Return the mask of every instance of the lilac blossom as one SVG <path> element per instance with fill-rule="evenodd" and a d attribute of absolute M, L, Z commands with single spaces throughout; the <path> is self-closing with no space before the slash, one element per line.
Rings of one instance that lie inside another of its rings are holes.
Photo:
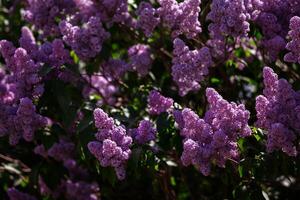
<path fill-rule="evenodd" d="M 300 17 L 296 16 L 294 16 L 294 17 L 290 19 L 290 27 L 289 25 L 290 30 L 288 34 L 291 40 L 287 43 L 286 48 L 286 49 L 290 51 L 290 52 L 285 55 L 284 60 L 287 62 L 300 63 L 300 23 Z"/>
<path fill-rule="evenodd" d="M 250 113 L 245 108 L 243 104 L 239 105 L 234 103 L 230 103 L 225 100 L 212 88 L 207 88 L 206 94 L 209 105 L 209 109 L 206 113 L 203 119 L 190 109 L 186 108 L 182 111 L 177 111 L 175 114 L 175 120 L 179 126 L 181 135 L 184 137 L 183 146 L 183 152 L 181 157 L 182 163 L 186 166 L 193 165 L 204 175 L 209 175 L 212 163 L 214 163 L 220 167 L 224 167 L 227 160 L 234 160 L 238 159 L 238 151 L 237 140 L 241 137 L 245 137 L 251 135 L 251 130 L 248 124 Z"/>
<path fill-rule="evenodd" d="M 98 108 L 94 110 L 94 114 L 95 126 L 99 129 L 96 135 L 97 141 L 93 141 L 88 143 L 88 148 L 91 153 L 99 160 L 101 166 L 106 167 L 110 166 L 115 168 L 116 173 L 119 180 L 124 180 L 126 172 L 125 171 L 125 167 L 126 163 L 130 156 L 131 152 L 130 147 L 132 143 L 132 137 L 128 136 L 124 127 L 115 125 L 112 118 L 108 117 L 108 116 L 102 109 Z"/>
<path fill-rule="evenodd" d="M 139 5 L 137 10 L 136 13 L 138 15 L 137 28 L 143 29 L 142 30 L 146 36 L 146 37 L 150 37 L 152 34 L 154 30 L 158 25 L 160 21 L 160 19 L 157 15 L 157 11 L 155 8 L 154 9 L 150 3 L 142 1 Z"/>
<path fill-rule="evenodd" d="M 157 12 L 164 24 L 172 29 L 172 36 L 173 38 L 177 37 L 182 34 L 183 34 L 188 38 L 194 38 L 198 33 L 202 32 L 201 25 L 198 19 L 200 11 L 200 0 L 186 0 L 180 3 L 179 3 L 175 0 L 159 0 L 158 3 L 162 6 L 158 8 Z"/>
<path fill-rule="evenodd" d="M 181 39 L 177 38 L 173 42 L 174 46 L 172 64 L 173 62 L 172 71 L 172 75 L 173 79 L 179 87 L 179 94 L 184 97 L 188 92 L 192 91 L 196 91 L 200 89 L 200 83 L 208 73 L 208 69 L 212 64 L 212 59 L 209 48 L 203 47 L 200 49 L 190 50 Z"/>
<path fill-rule="evenodd" d="M 148 120 L 143 120 L 139 122 L 139 124 L 138 128 L 132 130 L 133 135 L 132 133 L 134 139 L 136 140 L 138 144 L 144 144 L 150 141 L 155 139 L 156 135 L 156 129 L 154 127 L 153 123 L 152 123 Z"/>
<path fill-rule="evenodd" d="M 143 76 L 147 75 L 150 68 L 151 68 L 152 62 L 151 54 L 149 46 L 141 44 L 137 44 L 131 47 L 130 47 L 128 51 L 129 61 L 130 68 L 136 71 L 142 76 Z"/>
<path fill-rule="evenodd" d="M 116 102 L 116 98 L 115 95 L 118 91 L 118 87 L 109 79 L 103 76 L 103 75 L 99 73 L 97 74 L 93 74 L 92 76 L 88 77 L 87 76 L 85 77 L 88 83 L 84 88 L 83 90 L 83 94 L 85 97 L 89 96 L 93 94 L 100 94 L 103 99 L 104 97 L 104 102 L 101 101 L 101 103 L 107 103 L 111 105 L 112 105 Z"/>
<path fill-rule="evenodd" d="M 261 128 L 267 131 L 267 151 L 272 152 L 275 150 L 281 150 L 290 156 L 297 156 L 296 143 L 297 136 L 300 130 L 300 125 L 299 121 L 300 117 L 298 113 L 300 109 L 300 93 L 293 90 L 291 85 L 284 79 L 279 79 L 276 73 L 269 67 L 265 67 L 263 71 L 264 83 L 265 87 L 263 91 L 263 95 L 261 95 L 256 98 L 256 102 L 257 120 L 256 125 Z"/>
<path fill-rule="evenodd" d="M 73 49 L 80 58 L 85 59 L 92 58 L 94 57 L 101 51 L 103 42 L 111 35 L 103 28 L 102 23 L 99 17 L 91 17 L 84 27 L 74 26 L 70 23 L 65 20 L 63 21 L 59 24 L 60 30 L 63 36 L 63 40 Z"/>
<path fill-rule="evenodd" d="M 57 24 L 56 21 L 57 18 L 64 18 L 66 14 L 72 13 L 74 11 L 75 5 L 73 1 L 74 0 L 27 0 L 27 6 L 23 14 L 25 19 L 26 20 L 34 25 L 37 29 L 41 29 L 42 30 L 44 35 L 58 35 L 59 33 L 59 29 Z"/>
<path fill-rule="evenodd" d="M 173 100 L 173 99 L 162 96 L 157 90 L 153 90 L 149 93 L 148 100 L 148 105 L 149 113 L 152 115 L 159 115 L 160 113 L 168 111 L 172 106 L 174 101 Z"/>

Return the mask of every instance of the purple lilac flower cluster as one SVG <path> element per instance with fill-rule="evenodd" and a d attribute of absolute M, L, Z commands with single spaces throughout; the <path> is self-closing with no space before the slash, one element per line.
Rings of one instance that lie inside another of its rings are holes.
<path fill-rule="evenodd" d="M 168 111 L 172 106 L 174 102 L 173 99 L 162 96 L 157 90 L 153 90 L 149 93 L 148 100 L 148 104 L 149 114 L 154 115 L 159 115 L 160 113 Z"/>
<path fill-rule="evenodd" d="M 4 40 L 0 40 L 0 51 L 6 62 L 6 66 L 10 72 L 9 77 L 7 81 L 15 87 L 12 89 L 15 94 L 15 100 L 25 97 L 38 97 L 42 95 L 43 91 L 43 85 L 41 82 L 41 78 L 38 73 L 40 68 L 40 64 L 33 61 L 30 56 L 25 49 L 21 48 L 15 48 L 11 42 Z"/>
<path fill-rule="evenodd" d="M 245 137 L 251 135 L 251 130 L 248 125 L 248 121 L 250 116 L 250 112 L 246 110 L 243 104 L 238 105 L 234 103 L 230 103 L 225 100 L 212 88 L 206 89 L 206 94 L 209 105 L 209 109 L 206 113 L 204 118 L 202 119 L 194 112 L 190 109 L 186 108 L 182 111 L 178 111 L 174 112 L 174 117 L 181 130 L 181 134 L 184 138 L 183 147 L 183 152 L 181 158 L 182 162 L 185 166 L 189 165 L 193 165 L 204 175 L 209 175 L 212 163 L 216 163 L 220 167 L 224 167 L 227 160 L 231 159 L 236 160 L 239 154 L 238 151 L 237 140 L 241 137 Z"/>
<path fill-rule="evenodd" d="M 296 141 L 297 137 L 300 131 L 300 117 L 299 113 L 300 109 L 300 92 L 295 92 L 290 84 L 284 79 L 279 79 L 276 73 L 269 67 L 265 67 L 263 71 L 264 83 L 265 88 L 262 95 L 261 95 L 256 98 L 257 126 L 267 131 L 267 151 L 272 152 L 275 150 L 281 150 L 290 156 L 297 156 Z"/>
<path fill-rule="evenodd" d="M 300 17 L 296 16 L 294 16 L 294 17 L 290 19 L 290 24 L 289 26 L 290 30 L 288 34 L 289 38 L 291 39 L 290 42 L 287 43 L 286 48 L 286 49 L 291 51 L 284 56 L 284 60 L 287 62 L 300 63 Z"/>
<path fill-rule="evenodd" d="M 57 68 L 65 64 L 72 64 L 72 61 L 70 56 L 70 52 L 66 49 L 65 48 L 63 41 L 60 39 L 55 39 L 51 42 L 46 42 L 41 45 L 37 44 L 32 32 L 28 27 L 23 27 L 22 30 L 22 34 L 20 40 L 19 38 L 20 47 L 24 48 L 30 56 L 35 62 L 41 63 L 45 63 L 52 67 L 56 67 Z"/>
<path fill-rule="evenodd" d="M 212 64 L 212 59 L 209 48 L 203 47 L 200 49 L 190 50 L 181 39 L 177 38 L 172 42 L 174 46 L 172 63 L 173 63 L 172 69 L 172 73 L 173 79 L 177 84 L 179 88 L 179 94 L 184 97 L 188 92 L 193 91 L 199 90 L 200 86 L 199 82 L 201 82 L 208 73 L 208 69 Z"/>
<path fill-rule="evenodd" d="M 108 79 L 115 80 L 121 80 L 125 73 L 131 70 L 129 65 L 124 60 L 118 59 L 109 59 L 109 60 L 103 63 L 102 63 L 101 67 L 101 71 L 104 76 Z"/>
<path fill-rule="evenodd" d="M 113 23 L 119 23 L 124 24 L 130 26 L 132 26 L 134 22 L 128 11 L 128 1 L 126 0 L 106 0 L 102 1 L 92 0 L 72 0 L 75 2 L 77 10 L 79 10 L 79 14 L 78 12 L 74 17 L 74 19 L 87 19 L 91 17 L 92 16 L 99 16 L 103 22 L 108 23 L 106 24 L 110 25 Z"/>
<path fill-rule="evenodd" d="M 85 59 L 92 58 L 96 56 L 101 50 L 102 48 L 102 43 L 111 35 L 103 28 L 102 23 L 99 17 L 91 17 L 85 25 L 85 26 L 81 28 L 77 26 L 73 26 L 70 22 L 68 22 L 65 20 L 63 21 L 59 24 L 60 30 L 63 36 L 63 40 L 73 49 L 80 58 Z"/>
<path fill-rule="evenodd" d="M 257 16 L 254 20 L 257 25 L 262 29 L 263 35 L 262 45 L 267 53 L 269 60 L 274 61 L 277 59 L 278 55 L 281 51 L 285 49 L 286 43 L 285 39 L 288 33 L 288 27 L 291 17 L 295 16 L 300 14 L 300 8 L 298 0 L 267 0 L 261 1 L 261 0 L 256 3 L 257 4 L 256 9 Z"/>
<path fill-rule="evenodd" d="M 99 129 L 96 135 L 97 141 L 93 141 L 88 143 L 88 148 L 91 153 L 100 161 L 101 166 L 106 167 L 110 166 L 114 167 L 115 171 L 119 180 L 123 180 L 125 177 L 125 167 L 126 163 L 130 156 L 131 152 L 130 147 L 132 143 L 132 137 L 128 136 L 124 127 L 115 125 L 113 119 L 108 116 L 102 109 L 99 108 L 94 110 L 94 114 L 95 126 Z"/>
<path fill-rule="evenodd" d="M 12 135 L 10 135 L 10 141 L 14 144 L 18 143 L 18 141 L 20 137 L 19 133 L 22 133 L 22 137 L 27 141 L 31 141 L 33 140 L 35 131 L 39 129 L 40 128 L 45 126 L 47 122 L 45 118 L 42 116 L 36 113 L 36 108 L 35 106 L 29 98 L 21 98 L 19 106 L 13 119 L 12 119 L 14 123 L 14 128 L 15 128 L 13 132 L 16 133 L 14 138 L 12 141 Z M 9 129 L 8 132 L 12 132 L 12 129 Z"/>
<path fill-rule="evenodd" d="M 25 19 L 26 20 L 32 24 L 38 29 L 42 30 L 44 35 L 58 35 L 59 33 L 59 29 L 56 22 L 57 18 L 65 18 L 67 14 L 71 14 L 74 10 L 75 6 L 73 0 L 27 0 L 27 5 L 26 9 L 23 14 Z"/>
<path fill-rule="evenodd" d="M 143 1 L 143 2 L 140 3 L 138 8 L 136 11 L 137 16 L 138 14 L 138 19 L 136 24 L 136 28 L 138 28 L 142 30 L 147 37 L 150 37 L 156 26 L 158 26 L 160 19 L 155 8 L 153 8 L 151 4 Z"/>
<path fill-rule="evenodd" d="M 198 19 L 200 11 L 200 5 L 201 1 L 199 0 L 186 0 L 180 3 L 179 3 L 175 0 L 159 0 L 158 3 L 162 6 L 157 9 L 158 14 L 163 22 L 165 24 L 172 29 L 172 36 L 173 38 L 177 37 L 182 34 L 183 34 L 188 38 L 193 38 L 202 31 L 201 26 L 201 25 Z"/>
<path fill-rule="evenodd" d="M 146 45 L 140 44 L 136 44 L 128 49 L 129 63 L 131 69 L 136 71 L 142 76 L 144 76 L 148 74 L 149 69 L 150 69 L 152 64 L 152 60 L 151 56 L 150 47 Z"/>
<path fill-rule="evenodd" d="M 85 77 L 88 83 L 89 84 L 85 86 L 82 92 L 85 97 L 87 97 L 93 94 L 100 94 L 103 99 L 99 102 L 100 104 L 107 103 L 111 105 L 112 105 L 116 102 L 116 98 L 115 95 L 118 91 L 118 87 L 114 84 L 112 82 L 110 79 L 105 77 L 101 74 L 94 74 L 91 76 L 90 77 L 86 76 Z"/>
<path fill-rule="evenodd" d="M 8 135 L 10 144 L 14 145 L 18 144 L 20 139 L 23 138 L 27 141 L 32 141 L 34 136 L 35 131 L 47 125 L 47 119 L 44 117 L 36 113 L 36 108 L 32 100 L 37 99 L 42 95 L 44 91 L 43 84 L 39 75 L 39 72 L 41 65 L 33 61 L 25 49 L 21 48 L 15 48 L 11 42 L 4 40 L 0 40 L 0 51 L 6 62 L 6 68 L 7 72 L 1 69 L 1 74 L 0 81 L 1 79 L 0 108 L 1 112 L 0 117 L 1 122 L 0 127 L 0 136 Z"/>
<path fill-rule="evenodd" d="M 139 122 L 139 124 L 138 128 L 131 130 L 132 132 L 132 136 L 136 141 L 139 144 L 144 144 L 150 141 L 155 140 L 156 134 L 156 130 L 152 122 L 148 120 L 143 120 Z"/>
<path fill-rule="evenodd" d="M 207 19 L 212 21 L 208 28 L 210 32 L 211 38 L 222 39 L 226 36 L 231 36 L 235 37 L 246 36 L 250 29 L 248 20 L 251 19 L 249 15 L 246 8 L 245 1 L 243 0 L 230 0 L 232 1 L 224 0 L 213 0 L 211 6 L 211 12 L 207 15 Z"/>
<path fill-rule="evenodd" d="M 208 28 L 210 35 L 210 39 L 207 44 L 213 49 L 213 56 L 218 57 L 222 56 L 226 50 L 226 39 L 229 35 L 237 39 L 241 37 L 245 37 L 250 30 L 250 25 L 248 21 L 250 20 L 250 15 L 247 11 L 247 8 L 244 0 L 234 0 L 230 1 L 226 0 L 213 0 L 211 6 L 211 12 L 207 15 L 207 19 L 211 21 Z"/>

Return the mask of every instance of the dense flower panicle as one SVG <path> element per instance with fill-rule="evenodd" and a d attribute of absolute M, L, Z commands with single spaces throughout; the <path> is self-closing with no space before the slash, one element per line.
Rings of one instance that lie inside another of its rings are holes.
<path fill-rule="evenodd" d="M 21 98 L 20 103 L 14 120 L 15 122 L 16 131 L 21 131 L 24 139 L 27 141 L 32 141 L 34 137 L 34 132 L 39 129 L 46 126 L 47 122 L 46 118 L 36 113 L 36 108 L 35 106 L 29 98 Z"/>
<path fill-rule="evenodd" d="M 146 45 L 141 44 L 137 44 L 131 47 L 130 47 L 128 51 L 129 61 L 130 68 L 136 71 L 142 76 L 144 76 L 148 74 L 149 69 L 150 69 L 152 64 L 152 60 L 151 56 L 150 47 Z"/>
<path fill-rule="evenodd" d="M 96 2 L 93 0 L 73 0 L 78 11 L 78 13 L 74 16 L 75 20 L 81 19 L 83 21 L 87 21 L 91 16 L 95 16 L 97 13 L 97 8 L 95 4 Z"/>
<path fill-rule="evenodd" d="M 34 25 L 37 29 L 41 29 L 45 35 L 50 35 L 54 34 L 55 35 L 59 34 L 59 30 L 58 26 L 56 22 L 56 18 L 64 18 L 66 14 L 68 14 L 72 13 L 75 6 L 73 0 L 27 0 L 27 5 L 26 9 L 23 14 L 25 19 L 26 20 Z"/>
<path fill-rule="evenodd" d="M 284 56 L 284 60 L 287 62 L 300 63 L 300 17 L 296 16 L 294 16 L 294 17 L 290 19 L 290 24 L 289 26 L 290 30 L 288 34 L 289 38 L 291 39 L 290 42 L 287 43 L 286 48 L 286 49 L 291 51 Z"/>
<path fill-rule="evenodd" d="M 248 124 L 250 113 L 245 109 L 244 105 L 238 105 L 234 103 L 230 103 L 225 100 L 212 88 L 208 88 L 206 91 L 206 95 L 209 103 L 209 109 L 206 113 L 204 118 L 202 119 L 190 109 L 185 108 L 183 111 L 174 113 L 175 119 L 181 130 L 181 134 L 184 138 L 183 147 L 183 152 L 181 158 L 184 165 L 194 165 L 203 175 L 209 175 L 212 162 L 215 163 L 220 167 L 225 167 L 225 164 L 228 159 L 238 159 L 238 149 L 237 142 L 238 138 L 248 136 L 251 134 L 251 130 Z"/>
<path fill-rule="evenodd" d="M 113 118 L 109 117 L 107 113 L 106 113 L 101 109 L 95 109 L 93 115 L 94 113 L 94 119 L 96 128 L 99 129 L 109 129 L 107 130 L 113 129 L 114 125 L 114 123 Z"/>
<path fill-rule="evenodd" d="M 106 167 L 111 166 L 115 169 L 117 176 L 119 180 L 123 180 L 125 177 L 125 167 L 126 163 L 130 156 L 131 152 L 130 147 L 132 143 L 132 137 L 128 136 L 124 127 L 115 125 L 112 118 L 108 117 L 108 116 L 103 110 L 98 108 L 99 109 L 95 109 L 94 114 L 95 125 L 98 129 L 98 133 L 96 135 L 97 141 L 93 141 L 88 143 L 88 148 L 91 153 L 100 161 L 101 166 Z"/>
<path fill-rule="evenodd" d="M 214 39 L 219 39 L 225 36 L 232 36 L 234 37 L 247 36 L 247 34 L 250 30 L 249 25 L 250 27 L 248 20 L 250 19 L 250 15 L 247 12 L 245 2 L 244 0 L 213 0 L 211 6 L 211 10 L 207 17 L 207 19 L 212 21 L 208 28 L 210 32 L 211 37 Z"/>
<path fill-rule="evenodd" d="M 223 57 L 226 50 L 226 37 L 231 36 L 237 38 L 243 37 L 247 36 L 247 35 L 250 30 L 250 26 L 249 21 L 251 17 L 247 10 L 247 6 L 250 3 L 243 0 L 213 0 L 211 6 L 211 10 L 207 16 L 207 19 L 211 21 L 208 27 L 209 32 L 210 36 L 210 40 L 208 40 L 207 45 L 212 49 L 212 53 L 214 57 L 219 58 Z"/>
<path fill-rule="evenodd" d="M 184 121 L 183 119 L 182 112 L 180 110 L 174 109 L 172 113 L 172 114 L 177 125 L 180 130 L 183 129 L 184 125 Z"/>
<path fill-rule="evenodd" d="M 179 3 L 175 0 L 159 0 L 158 3 L 159 3 L 161 7 L 157 9 L 158 14 L 163 22 L 165 24 L 172 29 L 172 36 L 173 38 L 177 37 L 182 34 L 183 34 L 188 38 L 194 38 L 198 33 L 202 32 L 201 25 L 198 19 L 200 11 L 200 5 L 201 1 L 199 0 L 186 0 L 180 3 Z"/>
<path fill-rule="evenodd" d="M 79 18 L 85 20 L 91 17 L 92 16 L 99 16 L 103 22 L 104 22 L 110 25 L 113 23 L 121 23 L 130 26 L 132 26 L 134 22 L 128 11 L 128 1 L 126 0 L 106 0 L 102 1 L 94 0 L 72 0 L 75 2 L 76 6 L 79 11 L 79 15 L 75 16 L 75 18 Z"/>
<path fill-rule="evenodd" d="M 0 52 L 4 58 L 6 62 L 6 66 L 9 71 L 9 75 L 7 75 L 7 83 L 9 83 L 11 87 L 11 91 L 15 94 L 15 102 L 21 98 L 28 97 L 32 98 L 32 97 L 36 98 L 42 95 L 44 90 L 43 85 L 41 81 L 41 77 L 39 76 L 39 72 L 41 65 L 33 61 L 30 56 L 25 49 L 21 48 L 16 48 L 9 42 L 5 40 L 0 40 Z"/>
<path fill-rule="evenodd" d="M 8 74 L 1 68 L 0 69 L 0 104 L 5 105 L 9 105 L 13 103 L 15 98 L 14 89 L 13 91 L 14 86 L 15 85 L 10 83 Z"/>
<path fill-rule="evenodd" d="M 150 141 L 155 139 L 156 133 L 156 129 L 154 127 L 153 123 L 148 120 L 143 120 L 141 121 L 140 122 L 138 128 L 132 130 L 133 132 L 133 138 L 140 144 L 144 144 Z"/>
<path fill-rule="evenodd" d="M 12 68 L 12 67 L 14 64 L 14 59 L 13 57 L 16 50 L 15 46 L 10 42 L 6 40 L 0 40 L 0 52 L 5 61 L 7 69 L 8 68 Z"/>
<path fill-rule="evenodd" d="M 263 71 L 264 83 L 265 89 L 264 87 L 263 95 L 258 96 L 256 99 L 257 123 L 256 121 L 257 126 L 267 131 L 267 149 L 270 153 L 275 150 L 281 150 L 291 156 L 297 156 L 296 144 L 294 144 L 300 131 L 300 117 L 299 113 L 300 109 L 300 92 L 295 92 L 290 84 L 284 79 L 279 79 L 276 73 L 269 67 L 265 67 Z"/>
<path fill-rule="evenodd" d="M 109 60 L 105 62 L 101 65 L 101 69 L 103 74 L 106 78 L 114 80 L 118 80 L 122 79 L 122 78 L 125 74 L 127 72 L 131 70 L 130 67 L 131 66 L 124 61 L 125 60 L 117 59 L 109 59 Z"/>
<path fill-rule="evenodd" d="M 58 161 L 65 161 L 74 157 L 75 148 L 75 144 L 74 143 L 65 141 L 61 139 L 58 143 L 54 143 L 50 149 L 48 149 L 48 155 Z"/>
<path fill-rule="evenodd" d="M 248 121 L 250 117 L 250 112 L 246 110 L 243 104 L 238 105 L 234 103 L 230 103 L 225 100 L 212 88 L 208 88 L 206 91 L 207 100 L 210 105 L 209 109 L 205 115 L 205 120 L 211 124 L 215 130 L 221 129 L 226 132 L 228 137 L 230 138 L 245 137 L 251 135 L 251 130 L 248 125 Z"/>
<path fill-rule="evenodd" d="M 148 100 L 148 105 L 149 113 L 152 115 L 159 115 L 160 113 L 168 111 L 172 106 L 174 102 L 173 99 L 162 96 L 157 90 L 153 90 L 149 93 Z"/>
<path fill-rule="evenodd" d="M 38 97 L 42 95 L 44 91 L 43 85 L 41 81 L 41 77 L 38 75 L 41 66 L 33 61 L 28 54 L 26 50 L 22 48 L 17 48 L 13 57 L 14 59 L 14 66 L 10 69 L 12 73 L 12 77 L 11 75 L 12 80 L 15 84 L 16 90 L 16 95 L 18 98 L 29 97 Z"/>
<path fill-rule="evenodd" d="M 104 98 L 104 102 L 101 101 L 100 103 L 107 103 L 111 105 L 112 105 L 116 102 L 116 98 L 115 95 L 118 91 L 118 87 L 111 82 L 113 81 L 111 81 L 102 75 L 103 74 L 97 73 L 99 74 L 95 74 L 90 77 L 85 77 L 88 83 L 84 88 L 83 90 L 83 94 L 85 97 L 89 96 L 93 94 L 99 94 Z"/>
<path fill-rule="evenodd" d="M 48 61 L 49 65 L 55 67 L 59 67 L 65 64 L 72 64 L 73 62 L 70 56 L 70 52 L 66 49 L 65 48 L 63 41 L 60 39 L 55 39 L 51 44 L 52 50 L 51 48 L 51 52 L 48 56 Z"/>
<path fill-rule="evenodd" d="M 7 192 L 8 195 L 10 200 L 36 200 L 36 198 L 28 194 L 21 192 L 14 188 L 9 188 Z"/>
<path fill-rule="evenodd" d="M 27 53 L 34 56 L 37 56 L 33 54 L 36 54 L 38 51 L 38 46 L 35 39 L 33 34 L 29 28 L 25 26 L 21 28 L 21 36 L 19 40 L 20 47 L 24 48 L 27 52 Z"/>
<path fill-rule="evenodd" d="M 84 27 L 81 28 L 77 26 L 74 26 L 70 23 L 64 20 L 59 24 L 60 30 L 63 36 L 63 40 L 73 49 L 80 58 L 85 59 L 92 58 L 94 57 L 101 51 L 103 42 L 111 35 L 103 28 L 102 23 L 99 17 L 91 17 Z"/>
<path fill-rule="evenodd" d="M 72 62 L 69 51 L 65 49 L 63 41 L 60 39 L 55 39 L 51 42 L 46 42 L 41 45 L 37 44 L 32 32 L 31 31 L 28 27 L 22 27 L 22 34 L 20 40 L 19 38 L 20 47 L 21 47 L 27 51 L 27 52 L 34 61 L 40 63 L 45 63 L 51 66 L 52 67 L 59 67 L 65 64 L 71 64 Z"/>
<path fill-rule="evenodd" d="M 260 9 L 263 7 L 264 3 L 262 0 L 244 0 L 244 4 L 247 11 L 247 13 L 249 13 L 251 20 L 256 20 L 259 15 L 261 11 Z"/>
<path fill-rule="evenodd" d="M 27 141 L 32 141 L 34 136 L 35 131 L 46 126 L 47 124 L 47 119 L 44 117 L 36 113 L 36 109 L 35 106 L 29 98 L 21 98 L 19 105 L 0 104 L 0 112 L 1 110 L 0 119 L 1 123 L 0 124 L 0 136 L 9 135 L 9 142 L 12 146 L 18 144 L 20 139 L 23 138 Z"/>
<path fill-rule="evenodd" d="M 152 34 L 154 30 L 159 23 L 160 22 L 160 18 L 157 16 L 157 12 L 155 8 L 153 8 L 151 4 L 147 2 L 142 1 L 139 5 L 138 10 L 137 8 L 136 13 L 138 16 L 138 20 L 136 26 L 138 28 L 142 30 L 146 36 L 146 37 L 150 37 Z"/>
<path fill-rule="evenodd" d="M 297 151 L 293 143 L 297 138 L 293 131 L 290 130 L 285 126 L 281 123 L 273 123 L 268 131 L 268 139 L 266 144 L 267 150 L 268 152 L 272 152 L 275 150 L 281 149 L 282 151 L 291 156 L 295 156 L 297 155 Z"/>
<path fill-rule="evenodd" d="M 201 49 L 191 50 L 185 44 L 181 39 L 177 38 L 173 41 L 174 48 L 173 53 L 173 58 L 172 62 L 173 64 L 172 69 L 172 73 L 173 79 L 179 87 L 179 94 L 184 97 L 188 92 L 193 91 L 199 90 L 200 86 L 199 82 L 201 82 L 208 73 L 208 69 L 212 64 L 212 59 L 209 48 L 203 46 Z"/>
<path fill-rule="evenodd" d="M 275 61 L 281 51 L 285 49 L 286 41 L 285 39 L 288 33 L 288 27 L 291 17 L 295 16 L 300 14 L 299 0 L 285 0 L 287 1 L 279 0 L 263 0 L 260 4 L 256 9 L 258 14 L 256 18 L 255 17 L 255 22 L 262 30 L 263 35 L 262 44 L 263 45 L 268 57 L 269 57 L 270 61 Z M 284 41 L 285 45 L 277 45 L 280 37 L 280 42 Z M 271 46 L 276 46 L 276 49 L 272 49 Z M 276 44 L 269 44 L 274 42 Z M 267 42 L 268 44 L 264 44 Z"/>

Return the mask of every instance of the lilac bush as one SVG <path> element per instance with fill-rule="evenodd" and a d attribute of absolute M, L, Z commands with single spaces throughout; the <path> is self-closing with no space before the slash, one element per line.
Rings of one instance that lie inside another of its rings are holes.
<path fill-rule="evenodd" d="M 0 199 L 21 200 L 50 200 L 61 199 L 72 200 L 131 199 L 294 199 L 299 198 L 300 102 L 300 0 L 144 0 L 138 1 L 114 0 L 15 0 L 11 1 L 0 1 Z"/>

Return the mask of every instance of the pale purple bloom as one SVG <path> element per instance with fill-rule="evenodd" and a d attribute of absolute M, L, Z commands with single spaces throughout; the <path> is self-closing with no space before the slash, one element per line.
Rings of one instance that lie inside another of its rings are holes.
<path fill-rule="evenodd" d="M 183 34 L 188 38 L 192 38 L 196 37 L 198 33 L 202 32 L 201 25 L 198 19 L 200 11 L 200 5 L 201 1 L 199 0 L 186 0 L 182 2 L 179 3 L 175 0 L 159 0 L 158 3 L 162 6 L 158 8 L 157 12 L 164 24 L 172 29 L 172 36 L 173 38 L 177 37 L 182 34 Z"/>
<path fill-rule="evenodd" d="M 88 143 L 88 148 L 91 153 L 99 160 L 101 166 L 106 167 L 110 166 L 114 167 L 116 173 L 119 180 L 123 180 L 125 177 L 125 166 L 128 159 L 131 153 L 130 147 L 132 143 L 132 137 L 128 136 L 124 127 L 115 125 L 112 118 L 110 118 L 102 109 L 98 108 L 94 110 L 94 114 L 95 126 L 99 129 L 96 135 L 97 141 L 93 141 Z"/>
<path fill-rule="evenodd" d="M 238 105 L 234 103 L 230 103 L 225 100 L 212 88 L 207 88 L 206 94 L 209 105 L 209 109 L 206 113 L 203 119 L 190 109 L 185 108 L 184 110 L 174 112 L 175 120 L 179 126 L 181 135 L 184 137 L 183 146 L 183 152 L 181 157 L 182 163 L 186 166 L 193 165 L 204 175 L 209 175 L 211 167 L 213 163 L 220 167 L 225 167 L 226 160 L 233 159 L 233 160 L 238 159 L 238 151 L 237 140 L 241 137 L 249 136 L 251 132 L 248 122 L 250 115 L 249 111 L 245 109 L 244 105 Z"/>
<path fill-rule="evenodd" d="M 289 38 L 290 38 L 290 42 L 287 43 L 286 48 L 286 49 L 290 51 L 290 52 L 285 55 L 284 60 L 287 62 L 300 63 L 300 17 L 296 16 L 294 16 L 290 21 L 290 27 L 289 25 L 290 30 L 288 34 Z"/>
<path fill-rule="evenodd" d="M 142 30 L 147 37 L 150 37 L 152 34 L 154 30 L 158 25 L 160 21 L 160 19 L 157 15 L 157 11 L 155 8 L 154 9 L 150 3 L 142 1 L 139 5 L 138 10 L 137 8 L 136 14 L 138 15 L 138 19 L 136 27 L 142 29 Z"/>
<path fill-rule="evenodd" d="M 200 83 L 208 73 L 208 69 L 212 64 L 212 59 L 209 48 L 203 47 L 200 49 L 190 50 L 181 39 L 177 38 L 173 41 L 173 47 L 174 45 L 172 64 L 173 62 L 172 71 L 172 75 L 173 79 L 179 87 L 179 94 L 184 97 L 188 92 L 192 91 L 196 91 L 200 89 Z"/>
<path fill-rule="evenodd" d="M 152 115 L 158 115 L 163 112 L 165 112 L 169 110 L 173 104 L 173 99 L 162 96 L 157 90 L 153 90 L 149 93 L 148 100 L 148 105 L 149 113 Z"/>
<path fill-rule="evenodd" d="M 129 60 L 129 64 L 131 69 L 136 71 L 142 76 L 143 76 L 147 75 L 150 68 L 151 68 L 152 62 L 151 54 L 149 46 L 141 44 L 137 44 L 129 48 L 128 52 Z"/>
<path fill-rule="evenodd" d="M 257 126 L 267 131 L 267 151 L 272 152 L 275 150 L 281 150 L 286 153 L 290 156 L 297 156 L 296 141 L 297 135 L 300 130 L 300 122 L 299 124 L 300 117 L 299 113 L 300 109 L 300 93 L 293 90 L 291 85 L 284 79 L 279 79 L 276 73 L 269 67 L 265 67 L 263 71 L 264 83 L 265 87 L 263 91 L 263 95 L 258 96 L 256 99 L 257 123 L 256 121 Z"/>
<path fill-rule="evenodd" d="M 140 121 L 138 128 L 132 130 L 133 134 L 133 138 L 140 144 L 144 144 L 150 141 L 155 139 L 156 133 L 156 129 L 154 127 L 153 123 L 152 123 L 148 120 L 144 120 Z"/>

